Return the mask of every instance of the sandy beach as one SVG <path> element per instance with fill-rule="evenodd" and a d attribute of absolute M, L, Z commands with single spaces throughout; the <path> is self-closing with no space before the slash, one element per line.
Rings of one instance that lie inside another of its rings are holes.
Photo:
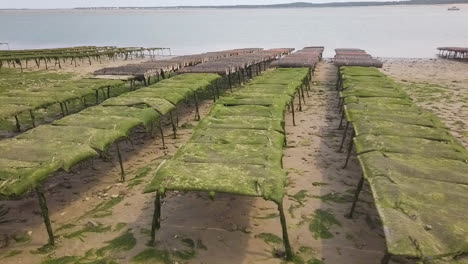
<path fill-rule="evenodd" d="M 194 121 L 195 107 L 188 103 L 181 110 L 179 137 L 174 140 L 170 135 L 170 127 L 166 126 L 166 149 L 162 149 L 160 137 L 150 138 L 142 130 L 132 134 L 132 143 L 123 144 L 124 164 L 128 171 L 128 183 L 119 183 L 119 168 L 115 152 L 111 151 L 112 161 L 99 160 L 76 167 L 72 173 L 59 173 L 44 184 L 54 229 L 59 236 L 57 250 L 43 254 L 34 252 L 48 240 L 36 200 L 32 195 L 17 201 L 0 201 L 0 264 L 28 263 L 34 264 L 67 256 L 83 257 L 89 250 L 104 248 L 114 239 L 130 232 L 135 240 L 131 247 L 112 251 L 110 255 L 120 263 L 132 263 L 132 259 L 147 248 L 153 210 L 153 194 L 143 194 L 144 185 L 152 179 L 143 169 L 149 163 L 156 164 L 168 158 L 191 137 L 192 129 L 198 122 Z M 361 172 L 354 155 L 347 169 L 342 169 L 346 154 L 338 151 L 342 133 L 339 129 L 338 100 L 335 89 L 337 69 L 328 59 L 319 63 L 312 79 L 312 89 L 302 112 L 296 112 L 297 125 L 293 127 L 290 113 L 286 116 L 287 147 L 283 161 L 289 177 L 285 206 L 291 241 L 295 251 L 306 263 L 349 264 L 378 264 L 384 253 L 385 243 L 382 227 L 367 186 L 361 196 L 353 219 L 346 218 Z M 162 229 L 158 232 L 156 246 L 161 252 L 161 263 L 227 263 L 231 264 L 284 263 L 273 254 L 283 245 L 278 240 L 281 236 L 281 229 L 275 205 L 260 198 L 249 198 L 217 193 L 212 200 L 206 193 L 171 192 L 165 197 L 162 212 Z M 382 71 L 405 85 L 405 89 L 418 105 L 436 113 L 463 144 L 468 146 L 468 63 L 438 59 L 385 59 Z M 105 65 L 97 63 L 76 68 L 67 66 L 60 71 L 71 71 L 83 76 Z M 212 103 L 205 99 L 201 106 L 202 118 L 208 112 Z M 108 257 L 98 257 L 99 263 L 115 263 Z M 116 61 L 104 66 L 128 64 L 128 61 Z"/>

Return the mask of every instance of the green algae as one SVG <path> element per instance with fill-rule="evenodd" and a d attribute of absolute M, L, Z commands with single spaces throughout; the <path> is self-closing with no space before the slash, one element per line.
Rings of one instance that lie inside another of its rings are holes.
<path fill-rule="evenodd" d="M 309 69 L 283 69 L 270 71 L 257 78 L 241 91 L 237 91 L 228 96 L 221 98 L 217 103 L 219 111 L 211 113 L 209 117 L 202 120 L 197 127 L 192 137 L 191 144 L 207 143 L 222 155 L 203 155 L 203 161 L 199 161 L 200 155 L 189 155 L 184 151 L 184 147 L 180 148 L 174 158 L 166 162 L 154 173 L 153 180 L 144 191 L 149 192 L 173 190 L 192 191 L 220 192 L 233 193 L 239 195 L 260 197 L 279 203 L 283 200 L 286 176 L 279 161 L 273 166 L 268 157 L 263 158 L 259 155 L 248 156 L 256 152 L 269 154 L 275 151 L 280 154 L 284 143 L 284 113 L 295 92 L 302 86 L 303 82 L 308 76 Z M 244 149 L 243 155 L 232 156 L 232 149 Z M 246 109 L 254 109 L 261 110 L 249 113 Z M 241 164 L 232 163 L 233 158 Z M 204 149 L 203 153 L 212 153 Z M 192 159 L 186 161 L 187 155 Z"/>
<path fill-rule="evenodd" d="M 146 264 L 159 263 L 163 264 L 174 263 L 174 260 L 178 260 L 187 261 L 194 258 L 196 255 L 196 248 L 206 249 L 201 240 L 195 241 L 189 238 L 181 238 L 180 240 L 183 245 L 186 249 L 172 250 L 172 251 L 154 248 L 149 248 L 142 251 L 132 258 L 132 263 L 139 263 Z"/>
<path fill-rule="evenodd" d="M 90 108 L 77 114 L 70 115 L 55 121 L 50 130 L 35 136 L 31 136 L 31 141 L 27 142 L 29 149 L 40 144 L 42 148 L 35 148 L 24 155 L 18 155 L 12 160 L 22 162 L 26 161 L 25 157 L 29 157 L 30 167 L 20 166 L 10 163 L 6 163 L 1 165 L 2 181 L 0 195 L 7 197 L 17 197 L 29 191 L 41 181 L 45 179 L 51 174 L 61 168 L 67 171 L 74 165 L 81 161 L 99 156 L 96 150 L 104 151 L 113 143 L 129 134 L 133 128 L 143 125 L 148 129 L 150 125 L 159 120 L 161 114 L 156 112 L 155 108 L 164 114 L 175 107 L 165 99 L 157 96 L 151 97 L 146 93 L 134 91 L 122 96 L 111 98 L 101 105 L 114 105 L 113 101 L 123 106 L 102 107 L 102 106 Z M 27 103 L 33 107 L 42 107 L 46 105 L 41 98 L 45 98 L 47 105 L 53 105 L 63 101 L 65 96 L 69 100 L 76 100 L 80 101 L 82 97 L 90 94 L 98 96 L 102 89 L 110 85 L 120 85 L 122 81 L 88 80 L 83 79 L 62 83 L 50 89 L 43 89 L 35 95 L 26 99 L 21 97 L 0 97 L 10 101 L 6 106 L 4 99 L 0 104 L 1 108 L 10 112 L 18 107 L 7 107 L 13 104 L 11 100 L 21 105 Z M 181 77 L 175 76 L 176 83 L 194 91 L 207 89 L 212 83 L 221 77 L 213 74 L 210 78 L 202 74 L 195 76 Z M 18 153 L 17 149 L 23 147 L 24 141 L 15 140 L 9 151 L 1 152 L 9 155 Z M 99 136 L 95 137 L 94 133 L 62 133 L 66 130 L 77 131 L 76 127 L 81 128 L 85 127 L 93 132 L 100 131 Z M 92 215 L 90 217 L 104 217 L 112 214 L 111 210 Z M 139 104 L 150 104 L 154 108 L 141 108 L 133 103 Z M 53 98 L 48 96 L 58 91 L 61 99 Z M 71 150 L 65 148 L 75 141 L 79 142 Z M 132 187 L 143 182 L 139 180 L 132 183 Z M 42 115 L 37 112 L 37 120 L 42 119 Z M 31 110 L 29 106 L 22 110 L 26 111 Z M 43 126 L 31 130 L 36 132 Z M 196 76 L 204 76 L 206 79 L 201 79 Z M 159 87 L 146 87 L 152 90 Z M 99 103 L 99 98 L 96 98 L 96 103 Z M 48 151 L 49 147 L 55 151 Z"/>
<path fill-rule="evenodd" d="M 76 256 L 66 256 L 62 257 L 53 259 L 48 259 L 41 262 L 41 264 L 73 264 L 77 263 L 77 262 L 80 258 Z"/>
<path fill-rule="evenodd" d="M 290 263 L 297 264 L 323 264 L 325 263 L 321 260 L 320 260 L 315 257 L 316 253 L 316 251 L 312 248 L 304 246 L 301 246 L 298 251 L 294 254 L 293 259 L 289 261 L 284 261 L 280 263 L 285 264 Z"/>
<path fill-rule="evenodd" d="M 128 251 L 134 248 L 137 242 L 137 241 L 134 236 L 130 231 L 128 231 L 123 234 L 112 240 L 108 241 L 106 241 L 107 246 L 100 248 L 96 251 L 96 255 L 99 256 L 103 256 L 108 253 L 118 253 L 124 251 Z"/>
<path fill-rule="evenodd" d="M 290 196 L 292 198 L 297 202 L 302 205 L 308 197 L 310 197 L 307 193 L 307 191 L 305 190 L 301 190 L 295 194 Z"/>
<path fill-rule="evenodd" d="M 120 231 L 127 226 L 127 223 L 121 222 L 120 222 L 116 224 L 112 231 L 115 232 Z"/>
<path fill-rule="evenodd" d="M 315 186 L 324 186 L 329 185 L 329 183 L 319 182 L 313 182 L 312 185 Z"/>
<path fill-rule="evenodd" d="M 88 211 L 82 216 L 78 219 L 83 219 L 88 217 L 93 218 L 101 218 L 106 217 L 112 215 L 112 208 L 121 202 L 125 198 L 120 196 L 119 197 L 110 199 L 111 200 L 104 201 L 100 203 L 94 208 L 92 210 Z"/>
<path fill-rule="evenodd" d="M 311 221 L 309 218 L 309 231 L 312 232 L 314 239 L 329 239 L 334 237 L 330 230 L 334 226 L 341 226 L 341 224 L 335 217 L 331 212 L 320 209 L 317 209 L 313 215 Z"/>
<path fill-rule="evenodd" d="M 255 237 L 261 239 L 266 243 L 270 245 L 275 244 L 281 244 L 283 241 L 280 237 L 274 234 L 270 233 L 262 233 L 255 235 Z"/>
<path fill-rule="evenodd" d="M 347 120 L 353 122 L 353 127 L 357 136 L 354 141 L 360 163 L 370 187 L 381 219 L 385 228 L 387 251 L 392 254 L 405 256 L 422 260 L 431 259 L 454 255 L 467 250 L 466 237 L 465 204 L 456 202 L 466 199 L 467 152 L 447 131 L 445 126 L 435 116 L 404 99 L 400 87 L 408 92 L 415 99 L 433 109 L 445 111 L 445 107 L 438 107 L 431 102 L 448 103 L 455 102 L 455 93 L 451 88 L 426 83 L 395 86 L 390 78 L 350 78 L 344 76 L 347 87 L 351 92 L 341 94 L 346 96 L 353 92 L 360 97 L 366 96 L 367 100 L 358 100 L 362 113 L 345 111 Z M 370 216 L 366 216 L 366 221 L 371 229 L 375 222 Z M 389 136 L 359 136 L 363 129 L 366 134 L 380 134 Z M 369 111 L 369 104 L 381 112 Z M 381 110 L 395 110 L 390 114 Z M 345 100 L 346 109 L 351 100 Z M 387 99 L 373 100 L 382 97 Z"/>
<path fill-rule="evenodd" d="M 72 256 L 65 256 L 57 258 L 50 258 L 42 261 L 41 264 L 118 264 L 118 262 L 114 259 L 110 257 L 98 258 L 90 256 L 92 255 L 88 255 L 84 257 Z"/>
<path fill-rule="evenodd" d="M 149 248 L 144 250 L 132 258 L 132 262 L 136 263 L 145 264 L 172 264 L 173 262 L 171 256 L 169 252 L 165 250 L 161 250 L 153 248 Z"/>
<path fill-rule="evenodd" d="M 87 224 L 81 229 L 68 234 L 63 235 L 63 237 L 68 239 L 77 238 L 84 242 L 85 234 L 88 233 L 101 233 L 108 232 L 112 230 L 112 226 L 108 225 L 104 225 L 100 223 L 95 224 L 97 225 L 91 224 Z"/>
<path fill-rule="evenodd" d="M 301 190 L 296 193 L 297 194 L 291 195 L 288 196 L 298 203 L 296 205 L 292 204 L 290 206 L 288 209 L 288 211 L 293 219 L 294 218 L 295 218 L 294 212 L 295 210 L 304 206 L 304 203 L 308 197 L 312 197 L 308 195 L 306 190 Z"/>
<path fill-rule="evenodd" d="M 152 169 L 151 167 L 144 167 L 139 169 L 135 172 L 135 176 L 132 180 L 144 178 L 144 177 L 148 176 Z"/>
<path fill-rule="evenodd" d="M 42 246 L 35 250 L 31 250 L 30 253 L 33 254 L 48 254 L 52 252 L 59 247 L 56 245 L 55 245 L 46 244 Z"/>

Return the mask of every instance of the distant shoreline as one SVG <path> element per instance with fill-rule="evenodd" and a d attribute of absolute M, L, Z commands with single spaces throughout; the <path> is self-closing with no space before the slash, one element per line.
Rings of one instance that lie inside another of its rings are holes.
<path fill-rule="evenodd" d="M 319 3 L 313 3 L 299 2 L 283 4 L 261 5 L 248 5 L 202 6 L 168 6 L 146 7 L 86 7 L 64 8 L 28 9 L 30 8 L 4 9 L 0 9 L 0 11 L 23 11 L 46 10 L 110 10 L 108 11 L 117 10 L 115 11 L 124 10 L 182 10 L 205 9 L 277 9 L 312 8 L 321 8 L 344 7 L 373 7 L 396 6 L 432 6 L 463 5 L 468 4 L 468 0 L 412 0 L 408 1 L 365 2 L 341 2 Z"/>

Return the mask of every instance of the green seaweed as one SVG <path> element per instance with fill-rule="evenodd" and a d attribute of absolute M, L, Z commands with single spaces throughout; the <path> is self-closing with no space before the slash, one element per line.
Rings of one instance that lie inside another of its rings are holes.
<path fill-rule="evenodd" d="M 301 204 L 303 204 L 303 202 L 310 196 L 308 195 L 306 190 L 302 190 L 300 191 L 295 194 L 290 196 L 292 198 L 297 202 Z"/>
<path fill-rule="evenodd" d="M 172 253 L 174 257 L 184 260 L 188 260 L 193 259 L 196 255 L 196 251 L 192 249 L 188 250 L 177 250 Z"/>
<path fill-rule="evenodd" d="M 73 264 L 77 263 L 77 262 L 80 258 L 76 256 L 64 256 L 62 257 L 61 257 L 53 259 L 48 259 L 41 262 L 41 264 Z"/>
<path fill-rule="evenodd" d="M 104 225 L 100 223 L 97 223 L 97 225 L 87 223 L 82 229 L 81 229 L 71 233 L 63 235 L 63 237 L 69 239 L 74 238 L 78 238 L 82 241 L 84 242 L 85 235 L 83 234 L 90 233 L 101 233 L 108 232 L 112 230 L 112 226 L 108 225 Z"/>
<path fill-rule="evenodd" d="M 125 198 L 120 196 L 119 197 L 110 199 L 111 200 L 104 201 L 100 203 L 93 209 L 89 211 L 88 211 L 82 216 L 78 219 L 88 218 L 86 217 L 97 218 L 101 218 L 112 215 L 112 211 L 111 209 L 118 204 Z"/>
<path fill-rule="evenodd" d="M 55 230 L 57 232 L 64 230 L 71 229 L 77 226 L 75 225 L 77 224 L 73 224 L 70 223 L 62 225 Z"/>
<path fill-rule="evenodd" d="M 292 263 L 295 264 L 323 264 L 323 262 L 313 256 L 316 254 L 316 251 L 313 249 L 309 247 L 303 246 L 301 246 L 298 251 L 294 255 L 292 260 L 282 262 L 282 264 Z"/>
<path fill-rule="evenodd" d="M 329 183 L 319 182 L 313 182 L 312 185 L 315 186 L 324 186 L 329 185 Z"/>
<path fill-rule="evenodd" d="M 73 256 L 65 256 L 57 258 L 50 258 L 42 261 L 41 264 L 118 264 L 118 262 L 114 259 L 110 257 L 97 258 L 91 255 L 91 254 L 87 254 L 83 257 Z"/>
<path fill-rule="evenodd" d="M 133 179 L 129 181 L 128 180 L 127 187 L 129 187 L 131 189 L 134 187 L 139 185 L 145 181 L 141 179 Z"/>
<path fill-rule="evenodd" d="M 35 250 L 31 250 L 30 253 L 33 254 L 47 254 L 53 252 L 59 246 L 55 245 L 46 244 L 42 246 Z"/>
<path fill-rule="evenodd" d="M 106 242 L 107 246 L 100 248 L 96 251 L 96 255 L 99 256 L 103 256 L 107 253 L 117 253 L 123 251 L 128 251 L 134 248 L 137 242 L 133 234 L 129 230 L 122 235 L 112 240 Z"/>
<path fill-rule="evenodd" d="M 332 213 L 321 209 L 317 209 L 314 215 L 313 213 L 312 219 L 309 224 L 309 229 L 312 233 L 314 238 L 317 239 L 329 239 L 334 237 L 334 236 L 330 231 L 330 230 L 334 225 L 341 226 L 341 224 L 335 217 Z"/>
<path fill-rule="evenodd" d="M 261 239 L 266 243 L 270 245 L 275 244 L 280 244 L 284 241 L 281 238 L 274 234 L 270 233 L 262 233 L 255 235 L 255 237 Z"/>
<path fill-rule="evenodd" d="M 156 264 L 160 263 L 165 264 L 172 264 L 173 262 L 171 258 L 171 256 L 169 252 L 165 250 L 161 250 L 153 248 L 149 248 L 144 250 L 132 258 L 132 262 L 136 263 L 147 264 Z"/>
<path fill-rule="evenodd" d="M 127 225 L 127 223 L 122 222 L 118 222 L 120 223 L 117 223 L 112 231 L 114 232 L 119 231 L 126 227 Z"/>
<path fill-rule="evenodd" d="M 296 218 L 295 217 L 294 211 L 299 208 L 303 207 L 303 205 L 301 204 L 291 204 L 288 209 L 288 211 L 292 218 Z"/>
<path fill-rule="evenodd" d="M 134 187 L 139 185 L 144 182 L 143 177 L 144 179 L 147 175 L 148 176 L 152 169 L 152 167 L 144 167 L 139 169 L 135 172 L 135 176 L 131 179 L 128 181 L 127 185 L 130 189 Z"/>
<path fill-rule="evenodd" d="M 134 178 L 135 179 L 146 177 L 151 171 L 153 169 L 150 167 L 145 167 L 138 169 Z"/>

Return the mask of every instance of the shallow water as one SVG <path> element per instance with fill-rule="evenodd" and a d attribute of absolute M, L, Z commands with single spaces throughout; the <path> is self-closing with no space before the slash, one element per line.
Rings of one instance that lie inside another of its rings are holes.
<path fill-rule="evenodd" d="M 0 11 L 0 42 L 9 42 L 12 49 L 57 47 L 76 45 L 101 45 L 171 47 L 173 54 L 186 54 L 240 47 L 288 47 L 301 48 L 308 45 L 322 45 L 326 47 L 325 56 L 333 56 L 335 47 L 355 47 L 364 48 L 374 56 L 389 57 L 433 57 L 436 53 L 436 46 L 468 46 L 468 6 L 462 6 L 462 11 L 447 11 L 447 6 L 354 7 L 334 8 L 280 9 L 247 9 L 141 10 L 88 11 L 70 10 L 16 11 Z"/>

